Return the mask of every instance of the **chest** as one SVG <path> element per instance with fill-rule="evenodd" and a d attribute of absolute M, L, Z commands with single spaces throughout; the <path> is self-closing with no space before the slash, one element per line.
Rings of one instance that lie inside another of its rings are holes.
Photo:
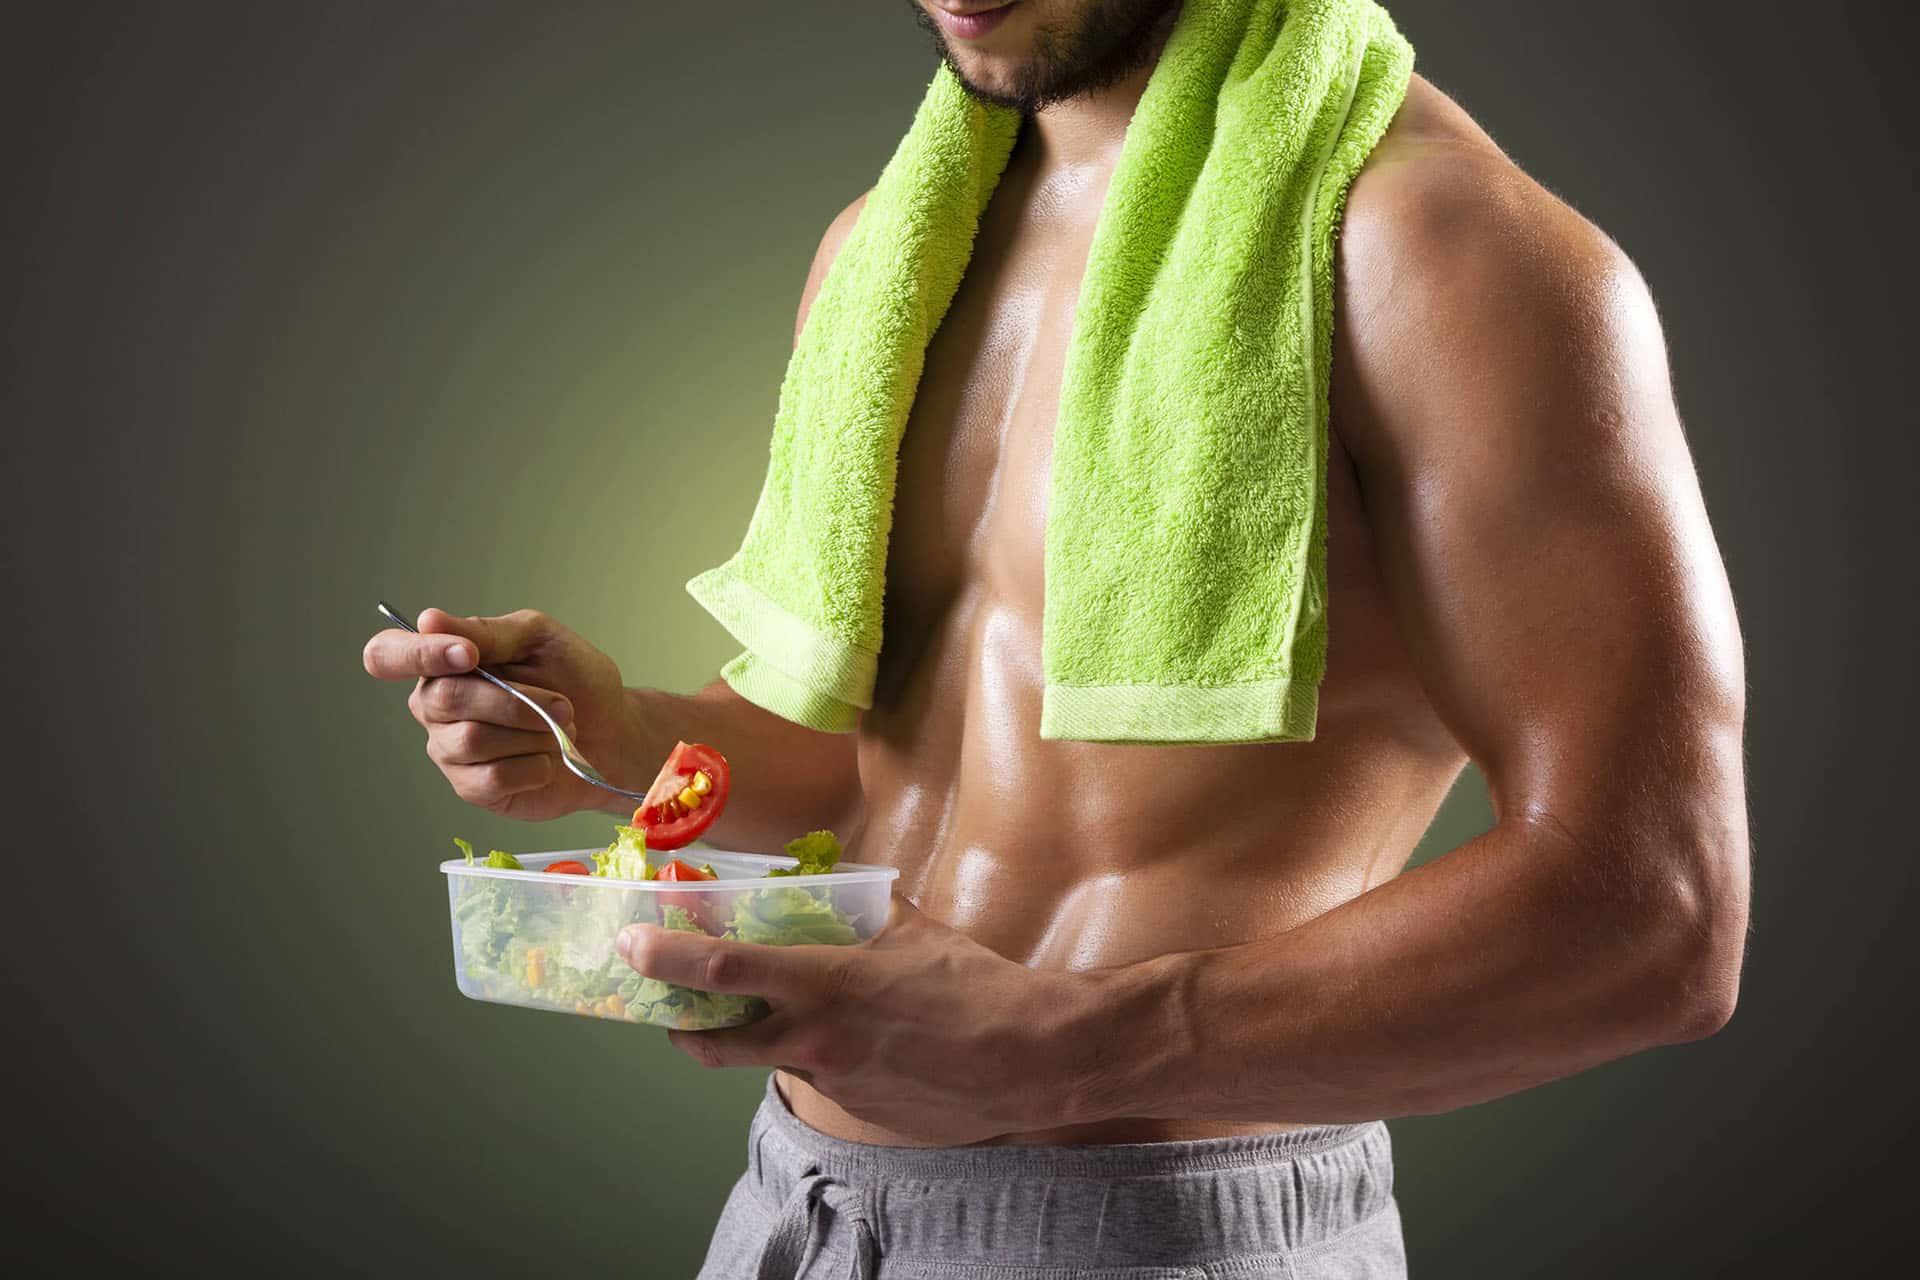
<path fill-rule="evenodd" d="M 882 687 L 903 681 L 964 596 L 976 595 L 1038 627 L 1044 599 L 1044 554 L 1055 425 L 1076 305 L 1108 175 L 1107 170 L 1035 178 L 1026 172 L 1017 150 L 984 216 L 964 278 L 928 350 L 899 455 L 893 528 L 890 536 Z M 1351 467 L 1335 436 L 1329 468 L 1329 594 L 1348 602 L 1372 595 L 1371 539 Z"/>

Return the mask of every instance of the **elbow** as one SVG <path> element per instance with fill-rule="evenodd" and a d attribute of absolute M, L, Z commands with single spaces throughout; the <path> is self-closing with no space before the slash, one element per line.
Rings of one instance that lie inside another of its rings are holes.
<path fill-rule="evenodd" d="M 1645 1010 L 1653 1040 L 1660 1045 L 1704 1040 L 1727 1027 L 1737 1006 L 1748 928 L 1746 848 L 1743 833 L 1740 839 L 1692 849 L 1673 861 L 1660 879 L 1663 886 L 1644 934 L 1646 952 L 1655 962 L 1643 968 Z"/>
<path fill-rule="evenodd" d="M 1661 1043 L 1675 1044 L 1703 1040 L 1720 1032 L 1731 1022 L 1738 1002 L 1740 976 L 1738 960 L 1729 962 L 1715 955 L 1714 959 L 1697 961 L 1681 968 L 1669 986 L 1659 1030 Z"/>

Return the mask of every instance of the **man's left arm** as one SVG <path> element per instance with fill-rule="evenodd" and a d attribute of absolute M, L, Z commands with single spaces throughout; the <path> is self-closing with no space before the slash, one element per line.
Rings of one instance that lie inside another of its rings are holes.
<path fill-rule="evenodd" d="M 1143 967 L 1153 1006 L 1148 1056 L 1093 1077 L 1094 1112 L 1180 1116 L 1334 1122 L 1440 1112 L 1521 1090 L 1647 1048 L 1709 1036 L 1732 1016 L 1747 927 L 1748 855 L 1743 761 L 1744 660 L 1732 599 L 1671 395 L 1664 344 L 1646 285 L 1612 242 L 1513 170 L 1467 162 L 1384 199 L 1349 230 L 1350 357 L 1334 387 L 1343 440 L 1353 456 L 1383 576 L 1413 662 L 1432 705 L 1487 778 L 1497 820 L 1492 830 L 1288 933 L 1254 944 L 1163 958 Z"/>
<path fill-rule="evenodd" d="M 706 1065 L 783 1065 L 853 1114 L 948 1142 L 1115 1117 L 1338 1122 L 1440 1112 L 1507 1094 L 1647 1048 L 1707 1036 L 1726 1023 L 1735 1002 L 1747 920 L 1747 834 L 1743 776 L 1744 662 L 1731 596 L 1671 397 L 1657 317 L 1640 277 L 1609 241 L 1523 179 L 1483 184 L 1463 165 L 1435 188 L 1349 216 L 1336 415 L 1358 473 L 1384 579 L 1428 699 L 1487 778 L 1498 820 L 1488 832 L 1294 929 L 1262 940 L 1081 974 L 1028 971 L 897 902 L 894 921 L 875 943 L 856 948 L 763 948 L 640 929 L 623 942 L 636 969 L 705 989 L 762 992 L 774 1001 L 772 1017 L 736 1030 L 672 1035 Z"/>

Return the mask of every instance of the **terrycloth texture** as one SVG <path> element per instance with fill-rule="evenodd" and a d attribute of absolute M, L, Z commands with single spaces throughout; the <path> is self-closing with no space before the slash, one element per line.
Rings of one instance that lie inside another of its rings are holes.
<path fill-rule="evenodd" d="M 1312 739 L 1326 654 L 1326 457 L 1335 237 L 1347 187 L 1401 104 L 1413 51 L 1373 0 L 1186 0 L 1127 132 L 1093 238 L 1068 349 L 1055 434 L 1045 557 L 1042 737 L 1113 741 L 1214 742 Z M 931 338 L 961 282 L 979 222 L 1023 122 L 1019 113 L 975 102 L 943 64 L 819 290 L 783 383 L 765 489 L 738 554 L 688 587 L 747 649 L 722 674 L 743 697 L 820 730 L 850 731 L 871 700 L 882 636 L 884 579 L 898 449 Z"/>

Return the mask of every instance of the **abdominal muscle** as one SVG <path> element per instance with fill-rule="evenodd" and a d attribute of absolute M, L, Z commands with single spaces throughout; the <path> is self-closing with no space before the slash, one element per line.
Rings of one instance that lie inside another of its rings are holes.
<path fill-rule="evenodd" d="M 1247 942 L 1301 925 L 1398 873 L 1465 761 L 1450 744 L 1408 731 L 1408 702 L 1382 697 L 1383 683 L 1409 678 L 1371 665 L 1379 649 L 1354 632 L 1363 619 L 1349 612 L 1345 668 L 1331 659 L 1313 742 L 1166 747 L 1041 740 L 1038 730 L 1042 686 L 1038 608 L 996 596 L 987 580 L 957 593 L 929 626 L 906 635 L 889 629 L 887 667 L 858 737 L 865 811 L 849 844 L 849 860 L 899 866 L 900 889 L 922 910 L 1002 955 L 1038 969 L 1075 970 L 1122 965 L 1167 953 Z M 1087 1143 L 1164 1141 L 1287 1131 L 1302 1125 L 1278 1115 L 1265 1123 L 1225 1123 L 1135 1118 L 1001 1135 L 990 1143 Z M 783 1073 L 777 1082 L 798 1119 L 840 1139 L 889 1145 L 918 1145 L 909 1135 L 860 1122 L 804 1082 Z"/>

